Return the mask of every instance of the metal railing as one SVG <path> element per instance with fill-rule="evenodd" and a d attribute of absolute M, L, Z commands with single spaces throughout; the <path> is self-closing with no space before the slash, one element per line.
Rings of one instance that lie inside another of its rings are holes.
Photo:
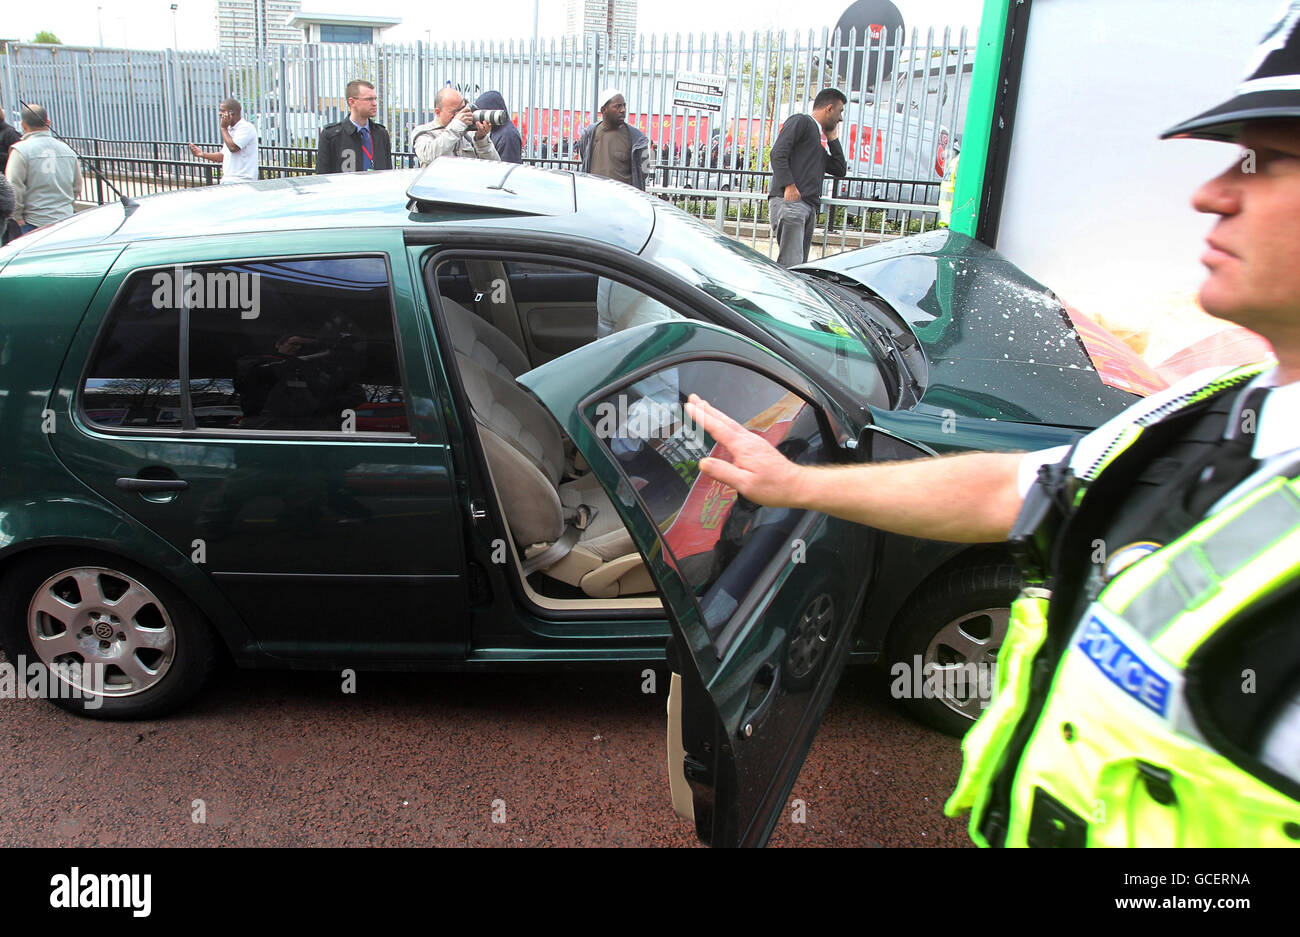
<path fill-rule="evenodd" d="M 962 125 L 975 50 L 964 29 L 894 34 L 772 33 L 618 37 L 614 42 L 599 34 L 553 40 L 422 43 L 407 45 L 302 44 L 235 52 L 114 49 L 12 44 L 0 63 L 0 103 L 13 115 L 20 99 L 45 105 L 59 134 L 104 140 L 187 140 L 218 147 L 217 102 L 228 95 L 239 99 L 266 146 L 313 147 L 320 128 L 345 117 L 344 87 L 354 77 L 374 82 L 379 96 L 378 120 L 389 128 L 394 150 L 409 151 L 410 128 L 429 119 L 437 91 L 450 83 L 471 100 L 487 89 L 499 90 L 514 113 L 528 160 L 551 159 L 595 120 L 598 88 L 620 87 L 628 103 L 628 122 L 648 135 L 655 150 L 655 161 L 692 174 L 724 165 L 734 171 L 763 171 L 780 125 L 790 114 L 805 111 L 818 89 L 836 85 L 851 98 L 842 137 L 851 176 L 942 181 L 930 175 L 950 155 L 951 141 Z M 700 72 L 716 76 L 723 91 L 714 111 L 680 104 L 675 85 L 680 75 Z"/>

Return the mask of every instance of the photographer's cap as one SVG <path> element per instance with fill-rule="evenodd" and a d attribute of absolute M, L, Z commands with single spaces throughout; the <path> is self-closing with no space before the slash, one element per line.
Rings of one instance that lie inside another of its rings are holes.
<path fill-rule="evenodd" d="M 1289 0 L 1263 38 L 1250 64 L 1246 78 L 1238 87 L 1234 97 L 1214 108 L 1181 123 L 1162 134 L 1161 138 L 1186 137 L 1235 142 L 1245 121 L 1276 118 L 1300 118 L 1300 0 Z"/>

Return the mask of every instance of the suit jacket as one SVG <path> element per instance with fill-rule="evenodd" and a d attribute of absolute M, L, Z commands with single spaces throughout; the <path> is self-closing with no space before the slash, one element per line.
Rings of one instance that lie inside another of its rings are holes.
<path fill-rule="evenodd" d="M 363 171 L 363 153 L 360 133 L 348 117 L 339 122 L 325 127 L 320 131 L 316 161 L 316 174 L 323 174 L 350 171 L 345 169 L 345 160 L 351 171 Z M 389 133 L 383 125 L 371 120 L 370 126 L 373 149 L 373 170 L 387 170 L 393 168 Z"/>

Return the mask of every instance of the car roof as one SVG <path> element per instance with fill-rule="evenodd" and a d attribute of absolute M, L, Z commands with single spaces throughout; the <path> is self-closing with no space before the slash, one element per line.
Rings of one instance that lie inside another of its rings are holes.
<path fill-rule="evenodd" d="M 117 202 L 82 213 L 41 233 L 34 232 L 28 248 L 34 252 L 196 235 L 243 235 L 277 231 L 396 227 L 415 229 L 433 225 L 462 223 L 577 236 L 638 253 L 650 238 L 654 223 L 653 201 L 636 189 L 586 174 L 506 163 L 444 158 L 425 169 L 295 176 L 249 183 L 200 187 L 138 198 L 129 203 Z"/>

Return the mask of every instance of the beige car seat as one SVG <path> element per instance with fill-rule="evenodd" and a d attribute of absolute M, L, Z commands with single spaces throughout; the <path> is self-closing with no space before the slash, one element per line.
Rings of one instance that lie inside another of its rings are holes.
<path fill-rule="evenodd" d="M 654 587 L 635 545 L 601 485 L 589 474 L 565 481 L 565 443 L 559 425 L 547 410 L 513 380 L 528 367 L 521 351 L 502 333 L 464 307 L 444 298 L 442 304 L 467 396 L 472 407 L 492 477 L 513 538 L 525 560 L 525 573 L 536 571 L 582 589 L 589 597 L 608 598 L 654 592 Z"/>

